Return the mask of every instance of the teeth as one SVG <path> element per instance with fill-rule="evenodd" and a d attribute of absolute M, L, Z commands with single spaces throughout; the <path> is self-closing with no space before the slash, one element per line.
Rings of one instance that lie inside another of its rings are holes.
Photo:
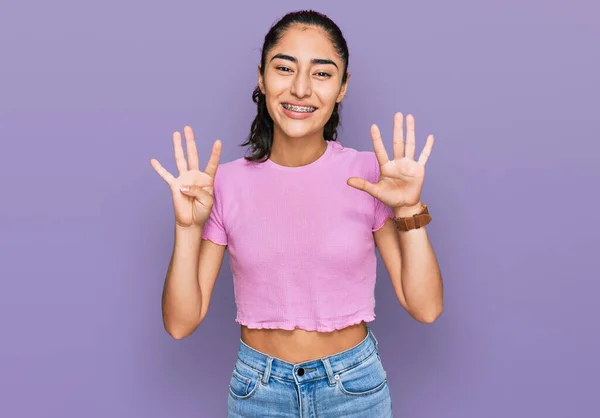
<path fill-rule="evenodd" d="M 316 109 L 317 108 L 313 107 L 296 106 L 285 103 L 284 102 L 283 107 L 289 110 L 296 112 L 300 112 L 309 113 L 315 111 Z"/>

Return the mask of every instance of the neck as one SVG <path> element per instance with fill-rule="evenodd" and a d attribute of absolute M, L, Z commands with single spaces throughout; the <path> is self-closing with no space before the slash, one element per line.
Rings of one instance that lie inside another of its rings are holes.
<path fill-rule="evenodd" d="M 310 164 L 320 158 L 325 152 L 327 148 L 327 144 L 321 131 L 313 135 L 296 138 L 292 138 L 277 130 L 274 133 L 273 143 L 271 149 L 270 160 L 279 165 L 291 167 L 298 167 Z"/>

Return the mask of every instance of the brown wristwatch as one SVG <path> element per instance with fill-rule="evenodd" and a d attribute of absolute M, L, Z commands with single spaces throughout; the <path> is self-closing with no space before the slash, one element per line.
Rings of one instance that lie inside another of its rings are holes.
<path fill-rule="evenodd" d="M 432 218 L 429 213 L 427 205 L 423 204 L 420 212 L 409 217 L 395 217 L 394 220 L 396 223 L 397 230 L 402 231 L 408 231 L 413 229 L 417 229 L 431 222 Z"/>

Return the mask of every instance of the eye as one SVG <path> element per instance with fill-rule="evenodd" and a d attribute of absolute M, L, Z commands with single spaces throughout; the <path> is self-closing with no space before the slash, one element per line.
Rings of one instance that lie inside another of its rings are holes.
<path fill-rule="evenodd" d="M 316 73 L 317 76 L 322 77 L 328 78 L 331 77 L 331 74 L 324 72 L 320 72 Z"/>
<path fill-rule="evenodd" d="M 277 67 L 276 68 L 276 69 L 284 72 L 288 72 L 292 70 L 288 67 L 283 66 L 279 66 Z"/>

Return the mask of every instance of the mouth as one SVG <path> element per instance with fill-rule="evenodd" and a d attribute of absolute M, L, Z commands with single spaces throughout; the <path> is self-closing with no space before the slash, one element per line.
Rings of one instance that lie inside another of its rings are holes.
<path fill-rule="evenodd" d="M 316 107 L 308 106 L 298 106 L 287 103 L 282 103 L 282 107 L 287 110 L 291 112 L 300 113 L 312 113 L 316 111 L 317 109 Z"/>

